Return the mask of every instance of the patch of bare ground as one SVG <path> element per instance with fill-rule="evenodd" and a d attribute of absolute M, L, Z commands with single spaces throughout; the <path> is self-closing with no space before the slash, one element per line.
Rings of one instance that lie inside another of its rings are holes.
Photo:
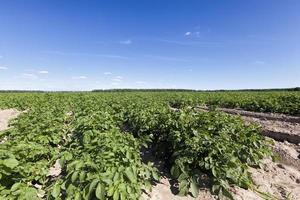
<path fill-rule="evenodd" d="M 55 164 L 51 167 L 50 168 L 48 174 L 48 176 L 53 177 L 51 178 L 59 176 L 61 174 L 62 168 L 60 164 L 59 160 L 56 160 Z"/>
<path fill-rule="evenodd" d="M 242 116 L 242 118 L 246 121 L 254 122 L 259 124 L 264 130 L 267 130 L 275 132 L 279 132 L 289 134 L 300 135 L 300 123 L 295 123 L 283 121 L 273 120 L 262 119 L 253 117 Z"/>
<path fill-rule="evenodd" d="M 9 121 L 17 117 L 21 112 L 15 109 L 7 109 L 3 110 L 0 110 L 0 131 L 3 131 L 8 129 L 9 127 Z M 7 137 L 6 136 L 2 138 L 0 138 L 0 144 L 5 143 L 3 142 L 7 141 Z"/>
<path fill-rule="evenodd" d="M 21 112 L 15 109 L 6 109 L 4 110 L 0 110 L 0 131 L 2 131 L 8 129 L 9 121 L 12 119 L 16 118 L 20 113 Z"/>
<path fill-rule="evenodd" d="M 198 198 L 194 198 L 189 195 L 190 196 L 180 196 L 176 195 L 172 192 L 170 188 L 171 186 L 168 179 L 167 178 L 163 178 L 160 183 L 159 183 L 153 187 L 151 192 L 145 193 L 143 194 L 142 199 L 147 200 L 195 200 L 193 199 L 202 200 L 215 200 L 215 199 L 209 191 L 210 190 L 201 190 L 199 193 L 199 194 Z"/>
<path fill-rule="evenodd" d="M 300 117 L 295 116 L 291 116 L 282 114 L 274 113 L 266 113 L 247 111 L 239 109 L 220 108 L 217 109 L 221 111 L 230 114 L 239 115 L 247 117 L 251 117 L 268 120 L 277 121 L 281 121 L 293 123 L 300 123 Z M 207 109 L 207 107 L 202 107 L 202 106 L 198 108 L 202 108 Z"/>
<path fill-rule="evenodd" d="M 283 142 L 275 141 L 274 139 L 274 144 L 273 149 L 274 153 L 279 156 L 280 162 L 281 163 L 286 165 L 291 166 L 300 171 L 300 146 L 287 142 L 288 141 Z"/>
<path fill-rule="evenodd" d="M 262 128 L 263 132 L 264 135 L 272 138 L 276 140 L 283 141 L 287 140 L 291 143 L 297 144 L 300 143 L 300 123 L 295 123 L 283 121 L 274 120 L 270 120 L 252 117 L 242 116 L 243 119 L 247 122 L 253 122 L 257 124 Z"/>
<path fill-rule="evenodd" d="M 264 159 L 263 161 L 264 165 L 263 169 L 250 168 L 251 175 L 254 182 L 260 192 L 267 193 L 272 196 L 272 199 L 287 199 L 296 200 L 300 199 L 300 171 L 292 167 L 282 164 L 273 162 L 271 159 Z M 258 200 L 263 199 L 261 194 L 258 193 L 251 190 L 245 190 L 241 188 L 234 187 L 232 191 L 233 191 L 235 199 L 240 200 Z"/>

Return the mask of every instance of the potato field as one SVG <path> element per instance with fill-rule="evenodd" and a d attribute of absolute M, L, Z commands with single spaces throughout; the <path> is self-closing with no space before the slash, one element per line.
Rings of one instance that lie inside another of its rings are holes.
<path fill-rule="evenodd" d="M 131 92 L 23 93 L 0 93 L 0 110 L 15 109 L 19 112 L 18 116 L 9 122 L 10 128 L 0 131 L 0 198 L 9 200 L 20 199 L 32 200 L 39 199 L 57 200 L 62 199 L 89 200 L 87 199 L 130 200 L 142 199 L 144 193 L 148 193 L 164 177 L 165 173 L 169 174 L 177 196 L 189 196 L 197 198 L 204 182 L 203 177 L 207 177 L 206 186 L 214 199 L 235 199 L 232 188 L 236 187 L 255 192 L 262 199 L 282 199 L 277 196 L 261 189 L 253 182 L 249 168 L 263 169 L 262 159 L 269 157 L 276 160 L 278 156 L 272 150 L 274 142 L 262 134 L 263 130 L 256 122 L 247 123 L 239 116 L 223 112 L 218 108 L 226 108 L 263 113 L 275 113 L 297 119 L 300 115 L 300 92 L 286 91 L 250 92 L 141 92 Z M 163 163 L 158 168 L 156 161 Z"/>

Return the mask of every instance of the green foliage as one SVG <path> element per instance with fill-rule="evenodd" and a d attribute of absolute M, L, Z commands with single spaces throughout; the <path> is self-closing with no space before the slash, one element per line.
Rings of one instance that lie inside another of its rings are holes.
<path fill-rule="evenodd" d="M 132 131 L 135 135 L 150 134 L 155 142 L 151 144 L 158 149 L 164 149 L 164 151 L 159 151 L 170 165 L 170 171 L 174 178 L 178 180 L 179 184 L 179 195 L 186 195 L 190 189 L 194 197 L 197 195 L 197 188 L 199 184 L 201 173 L 206 173 L 212 177 L 216 189 L 212 191 L 216 193 L 221 197 L 230 197 L 229 189 L 230 185 L 237 185 L 247 189 L 253 185 L 247 169 L 249 165 L 256 166 L 260 164 L 259 161 L 265 156 L 270 155 L 270 149 L 265 146 L 266 142 L 260 134 L 260 130 L 255 125 L 245 125 L 241 119 L 217 112 L 195 112 L 189 109 L 183 109 L 177 112 L 173 112 L 162 107 L 157 107 L 157 109 L 149 108 L 149 110 L 143 108 L 141 113 L 136 111 L 141 108 L 132 108 L 131 114 L 128 120 L 134 129 Z M 153 118 L 156 115 L 160 117 Z M 134 125 L 139 123 L 139 126 Z M 142 123 L 139 121 L 143 119 Z"/>
<path fill-rule="evenodd" d="M 137 92 L 111 92 L 107 93 L 26 93 L 18 94 L 12 93 L 0 94 L 0 108 L 14 107 L 25 111 L 17 119 L 12 121 L 13 128 L 0 133 L 0 199 L 114 199 L 140 199 L 143 189 L 150 189 L 153 181 L 159 181 L 159 175 L 152 163 L 145 163 L 141 156 L 141 148 L 149 148 L 154 149 L 157 157 L 164 160 L 172 175 L 179 182 L 179 195 L 186 195 L 190 192 L 195 198 L 198 194 L 202 174 L 210 176 L 213 181 L 212 191 L 221 198 L 232 198 L 228 188 L 233 184 L 245 188 L 251 188 L 252 182 L 247 170 L 249 165 L 259 165 L 259 161 L 265 156 L 271 154 L 264 139 L 260 134 L 260 130 L 254 125 L 245 125 L 240 118 L 213 111 L 206 113 L 195 111 L 189 107 L 210 102 L 213 105 L 239 106 L 248 104 L 229 100 L 223 95 L 211 97 L 212 93 L 192 93 L 170 92 L 149 93 Z M 277 104 L 259 102 L 258 105 L 265 108 L 261 110 L 266 111 L 273 105 L 277 105 L 279 111 L 287 108 L 284 112 L 298 114 L 294 111 L 298 106 L 291 103 L 284 104 L 276 100 Z M 61 173 L 56 176 L 50 174 L 49 170 L 58 160 L 60 164 Z M 291 99 L 296 103 L 299 98 L 296 93 L 278 98 L 277 93 L 274 98 L 289 102 L 286 98 Z M 170 105 L 181 109 L 177 110 L 170 109 Z"/>

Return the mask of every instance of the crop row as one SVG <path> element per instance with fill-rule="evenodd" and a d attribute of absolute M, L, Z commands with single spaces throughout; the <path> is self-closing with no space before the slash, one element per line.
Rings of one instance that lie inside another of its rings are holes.
<path fill-rule="evenodd" d="M 143 190 L 150 190 L 152 183 L 159 180 L 159 174 L 153 163 L 145 163 L 141 154 L 141 148 L 152 148 L 156 157 L 164 160 L 166 169 L 170 170 L 173 177 L 179 184 L 179 195 L 187 195 L 188 191 L 192 192 L 193 196 L 197 196 L 202 174 L 210 176 L 212 180 L 212 192 L 222 198 L 232 198 L 229 189 L 231 185 L 237 185 L 244 188 L 253 188 L 253 184 L 247 170 L 249 165 L 254 166 L 259 166 L 259 162 L 264 156 L 271 155 L 265 140 L 260 134 L 260 130 L 255 125 L 245 125 L 241 119 L 217 112 L 202 113 L 191 110 L 184 106 L 176 112 L 169 108 L 170 103 L 176 99 L 182 99 L 182 94 L 123 93 L 93 94 L 85 93 L 63 94 L 28 94 L 0 94 L 0 107 L 14 107 L 25 111 L 18 118 L 12 122 L 13 128 L 0 133 L 0 197 L 6 199 L 140 199 Z M 58 174 L 51 174 L 50 169 L 58 162 L 61 169 Z M 186 103 L 191 98 L 187 96 Z"/>

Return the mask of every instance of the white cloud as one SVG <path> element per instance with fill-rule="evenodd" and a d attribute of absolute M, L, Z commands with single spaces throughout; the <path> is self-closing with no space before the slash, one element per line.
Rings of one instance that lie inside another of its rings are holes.
<path fill-rule="evenodd" d="M 87 76 L 74 76 L 71 78 L 76 80 L 77 79 L 87 79 Z"/>
<path fill-rule="evenodd" d="M 43 71 L 40 71 L 37 73 L 42 74 L 48 74 L 49 72 L 45 70 L 41 70 Z"/>
<path fill-rule="evenodd" d="M 7 70 L 9 68 L 2 66 L 0 66 L 0 70 Z"/>
<path fill-rule="evenodd" d="M 111 81 L 116 82 L 122 82 L 123 81 L 123 77 L 121 76 L 115 76 L 115 77 L 111 79 Z"/>
<path fill-rule="evenodd" d="M 111 78 L 112 81 L 117 82 L 122 82 L 122 79 L 113 78 L 112 80 Z"/>
<path fill-rule="evenodd" d="M 254 64 L 259 65 L 264 65 L 265 63 L 266 62 L 261 60 L 258 60 L 254 61 Z"/>
<path fill-rule="evenodd" d="M 112 73 L 110 72 L 104 72 L 104 75 L 112 75 Z"/>
<path fill-rule="evenodd" d="M 120 41 L 120 44 L 128 45 L 132 44 L 132 41 L 128 39 L 129 40 Z"/>
<path fill-rule="evenodd" d="M 55 51 L 45 51 L 46 53 L 51 54 L 63 56 L 84 56 L 101 57 L 115 59 L 129 59 L 128 57 L 119 55 L 109 54 L 97 54 L 91 53 L 75 52 L 71 52 Z"/>
<path fill-rule="evenodd" d="M 117 76 L 114 78 L 119 79 L 123 79 L 123 77 L 121 76 Z"/>
<path fill-rule="evenodd" d="M 191 32 L 187 32 L 186 31 L 185 36 L 187 36 L 191 35 Z"/>
<path fill-rule="evenodd" d="M 188 45 L 186 46 L 190 45 L 207 47 L 218 47 L 223 46 L 223 44 L 219 42 L 213 42 L 207 41 L 209 42 L 201 41 L 178 41 L 163 39 L 156 39 L 156 41 L 161 42 L 173 44 L 182 45 Z"/>
<path fill-rule="evenodd" d="M 185 36 L 189 36 L 199 38 L 204 36 L 210 33 L 212 31 L 210 30 L 212 29 L 208 28 L 195 27 L 196 30 L 194 31 L 189 31 L 185 33 Z"/>
<path fill-rule="evenodd" d="M 30 79 L 37 79 L 38 78 L 37 75 L 29 73 L 23 73 L 21 76 L 21 78 Z"/>

